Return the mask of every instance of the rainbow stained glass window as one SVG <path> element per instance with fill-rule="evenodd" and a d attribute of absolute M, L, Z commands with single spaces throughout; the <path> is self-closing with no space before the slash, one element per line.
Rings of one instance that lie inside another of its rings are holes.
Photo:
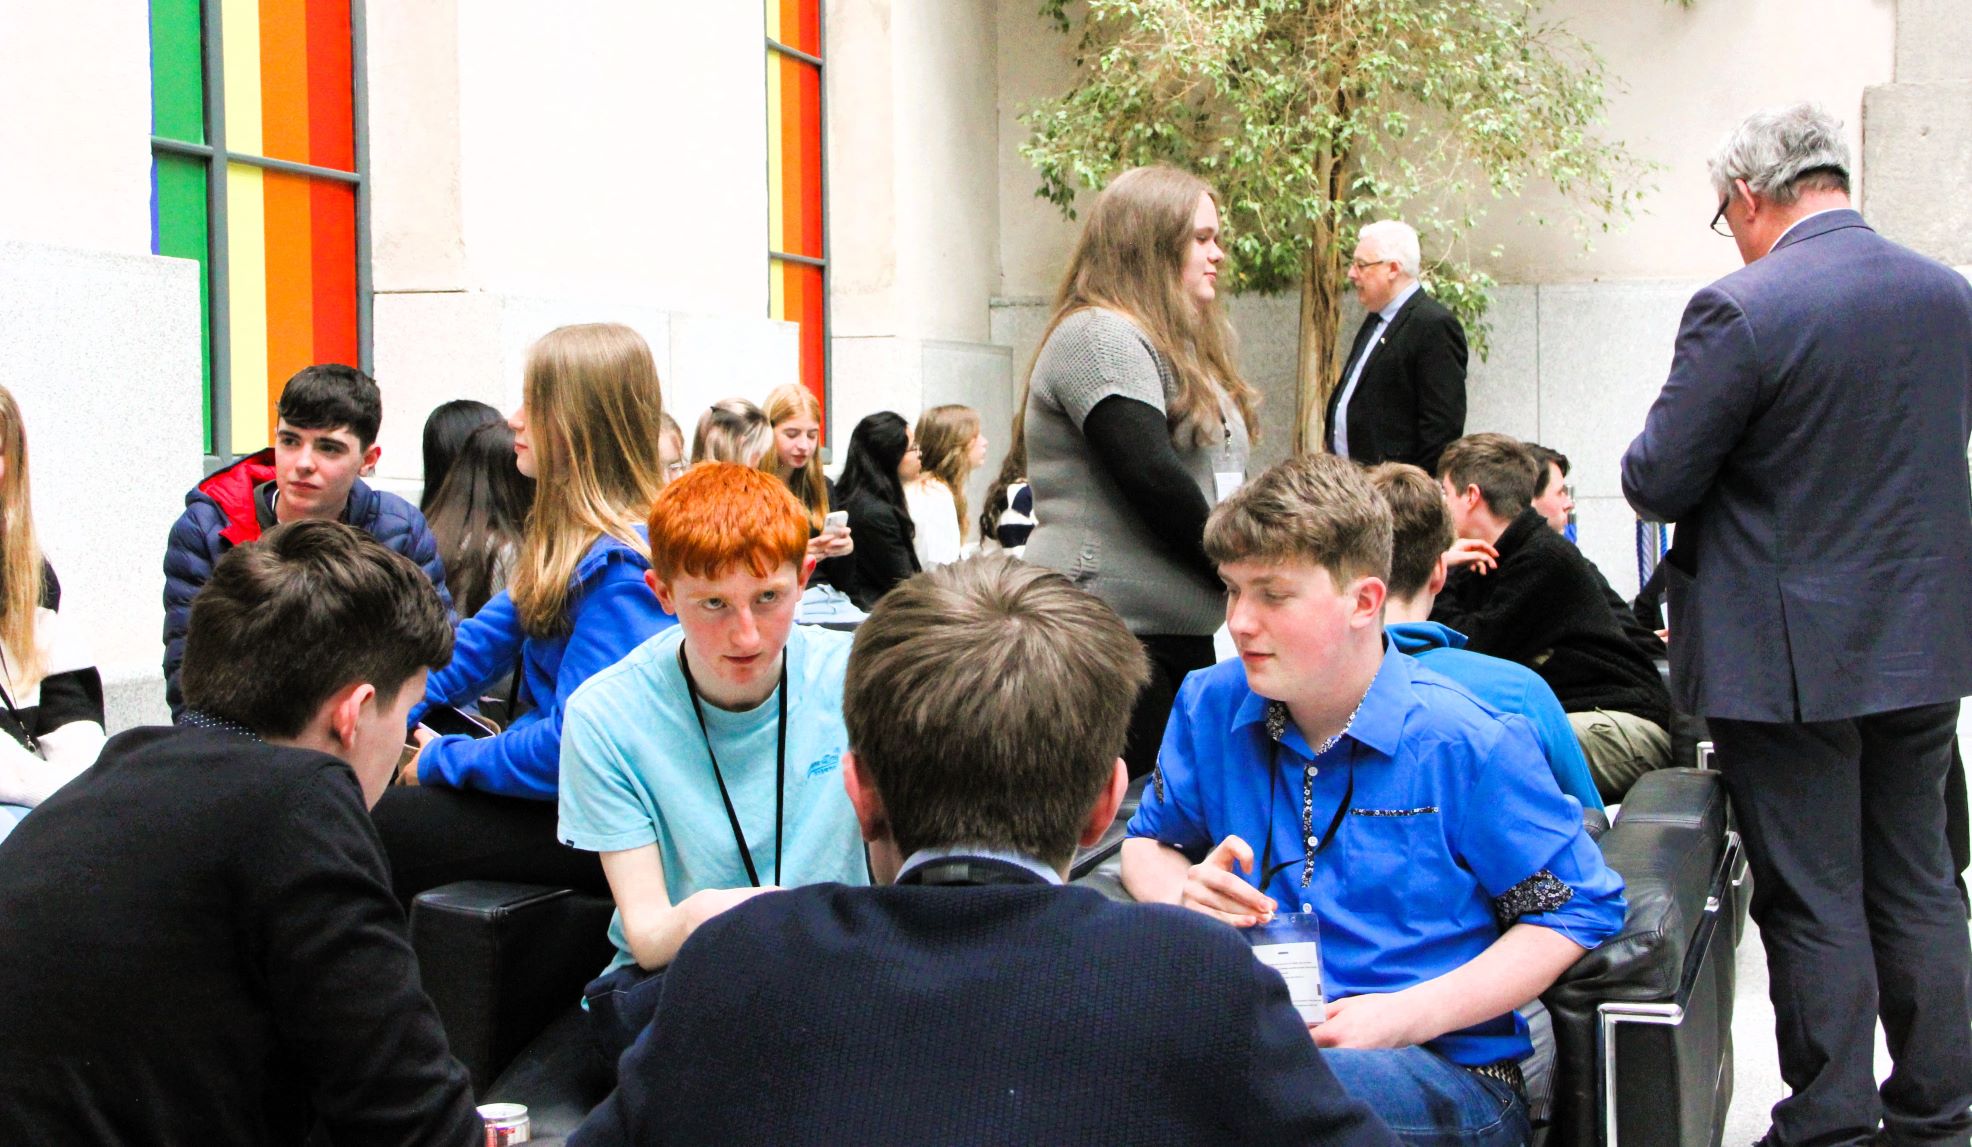
<path fill-rule="evenodd" d="M 150 0 L 153 125 L 152 247 L 155 253 L 194 259 L 201 263 L 208 452 L 222 457 L 255 451 L 270 442 L 281 385 L 299 368 L 319 361 L 365 365 L 367 286 L 360 269 L 362 180 L 356 112 L 355 38 L 351 0 Z"/>
<path fill-rule="evenodd" d="M 770 317 L 799 324 L 800 379 L 827 409 L 827 248 L 824 226 L 823 103 L 821 0 L 766 0 Z"/>

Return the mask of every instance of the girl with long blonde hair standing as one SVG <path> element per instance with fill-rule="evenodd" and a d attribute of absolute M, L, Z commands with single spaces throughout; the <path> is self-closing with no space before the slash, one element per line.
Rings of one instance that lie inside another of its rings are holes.
<path fill-rule="evenodd" d="M 968 510 L 965 486 L 973 470 L 984 462 L 988 447 L 977 410 L 960 404 L 945 404 L 924 411 L 916 425 L 915 438 L 921 453 L 922 469 L 918 478 L 904 487 L 910 513 L 917 529 L 915 542 L 917 555 L 923 569 L 956 561 L 965 554 Z"/>
<path fill-rule="evenodd" d="M 586 680 L 674 622 L 644 583 L 650 565 L 645 520 L 662 485 L 660 384 L 649 348 L 637 332 L 615 323 L 558 327 L 533 344 L 526 364 L 523 404 L 510 418 L 519 471 L 535 480 L 535 497 L 508 587 L 458 627 L 452 662 L 428 679 L 424 700 L 410 712 L 419 752 L 399 774 L 405 784 L 423 786 L 415 796 L 393 788 L 373 812 L 391 852 L 399 896 L 408 899 L 423 887 L 461 878 L 529 880 L 605 888 L 593 856 L 560 847 L 555 837 L 562 713 L 569 696 Z M 440 735 L 426 721 L 458 722 L 455 707 L 474 703 L 488 683 L 517 666 L 522 713 L 494 736 Z"/>
<path fill-rule="evenodd" d="M 40 548 L 32 519 L 27 439 L 19 408 L 11 393 L 0 386 L 0 728 L 6 735 L 0 737 L 0 840 L 32 809 L 94 762 L 105 740 L 102 686 L 99 673 L 76 636 L 67 631 L 59 614 L 60 587 Z"/>
<path fill-rule="evenodd" d="M 1132 776 L 1151 770 L 1177 687 L 1187 672 L 1214 663 L 1212 636 L 1224 618 L 1223 589 L 1202 547 L 1204 524 L 1213 506 L 1244 479 L 1257 396 L 1235 367 L 1231 338 L 1216 290 L 1222 251 L 1218 202 L 1212 189 L 1195 175 L 1161 166 L 1123 172 L 1098 196 L 1071 258 L 1023 396 L 1024 442 L 1036 523 L 1024 559 L 1062 572 L 1113 606 L 1144 644 L 1152 664 L 1152 680 L 1139 697 L 1125 754 Z"/>

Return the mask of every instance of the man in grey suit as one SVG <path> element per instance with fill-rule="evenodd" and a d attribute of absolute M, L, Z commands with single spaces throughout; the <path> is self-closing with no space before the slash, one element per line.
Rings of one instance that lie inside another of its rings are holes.
<path fill-rule="evenodd" d="M 1793 1093 L 1774 1107 L 1766 1144 L 1967 1143 L 1972 1129 L 1972 1012 L 1968 1012 L 1968 934 L 1946 844 L 1943 788 L 1961 697 L 1972 692 L 1972 506 L 1966 452 L 1972 429 L 1972 288 L 1958 273 L 1879 237 L 1849 205 L 1849 158 L 1839 123 L 1817 108 L 1800 105 L 1747 118 L 1710 163 L 1721 216 L 1747 266 L 1696 293 L 1684 313 L 1669 379 L 1622 463 L 1624 493 L 1641 515 L 1678 523 L 1667 574 L 1674 692 L 1684 710 L 1707 717 L 1756 879 L 1753 910 L 1767 949 L 1782 1071 Z M 1872 1067 L 1873 1029 L 1880 1014 L 1896 1069 L 1878 1090 Z"/>

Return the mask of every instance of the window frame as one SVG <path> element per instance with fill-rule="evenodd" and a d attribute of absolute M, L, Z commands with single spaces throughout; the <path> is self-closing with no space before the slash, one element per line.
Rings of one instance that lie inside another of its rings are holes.
<path fill-rule="evenodd" d="M 153 163 L 159 154 L 199 160 L 206 166 L 207 313 L 202 316 L 209 342 L 208 426 L 211 447 L 203 458 L 208 475 L 244 456 L 233 450 L 231 347 L 230 251 L 227 174 L 233 164 L 349 185 L 354 188 L 356 313 L 358 368 L 374 376 L 370 182 L 365 0 L 350 0 L 352 152 L 351 172 L 227 149 L 226 140 L 226 109 L 223 5 L 220 0 L 200 0 L 200 48 L 204 144 L 150 134 Z"/>
<path fill-rule="evenodd" d="M 835 432 L 835 390 L 832 377 L 832 291 L 830 245 L 832 229 L 828 223 L 829 189 L 827 63 L 827 4 L 822 0 L 804 0 L 814 5 L 816 21 L 815 45 L 820 53 L 813 55 L 778 41 L 770 32 L 764 35 L 770 68 L 776 54 L 815 68 L 817 83 L 817 126 L 820 161 L 818 172 L 821 227 L 821 251 L 820 258 L 775 250 L 770 240 L 766 259 L 770 285 L 768 308 L 772 318 L 772 282 L 776 261 L 817 268 L 821 274 L 821 370 L 823 419 L 826 429 L 820 452 L 823 463 L 833 462 L 833 452 L 830 442 Z M 773 150 L 782 143 L 771 133 L 775 109 L 767 105 L 764 110 L 768 131 L 766 165 L 763 174 L 768 184 L 770 204 L 772 195 Z M 763 92 L 771 90 L 772 76 L 763 76 Z"/>

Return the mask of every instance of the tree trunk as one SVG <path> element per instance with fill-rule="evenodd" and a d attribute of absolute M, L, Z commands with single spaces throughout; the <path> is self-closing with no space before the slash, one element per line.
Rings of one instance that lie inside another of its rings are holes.
<path fill-rule="evenodd" d="M 1324 439 L 1324 417 L 1326 401 L 1337 381 L 1336 349 L 1343 270 L 1341 257 L 1325 226 L 1317 228 L 1304 258 L 1299 309 L 1297 384 L 1298 413 L 1295 443 L 1297 451 L 1321 451 Z"/>

